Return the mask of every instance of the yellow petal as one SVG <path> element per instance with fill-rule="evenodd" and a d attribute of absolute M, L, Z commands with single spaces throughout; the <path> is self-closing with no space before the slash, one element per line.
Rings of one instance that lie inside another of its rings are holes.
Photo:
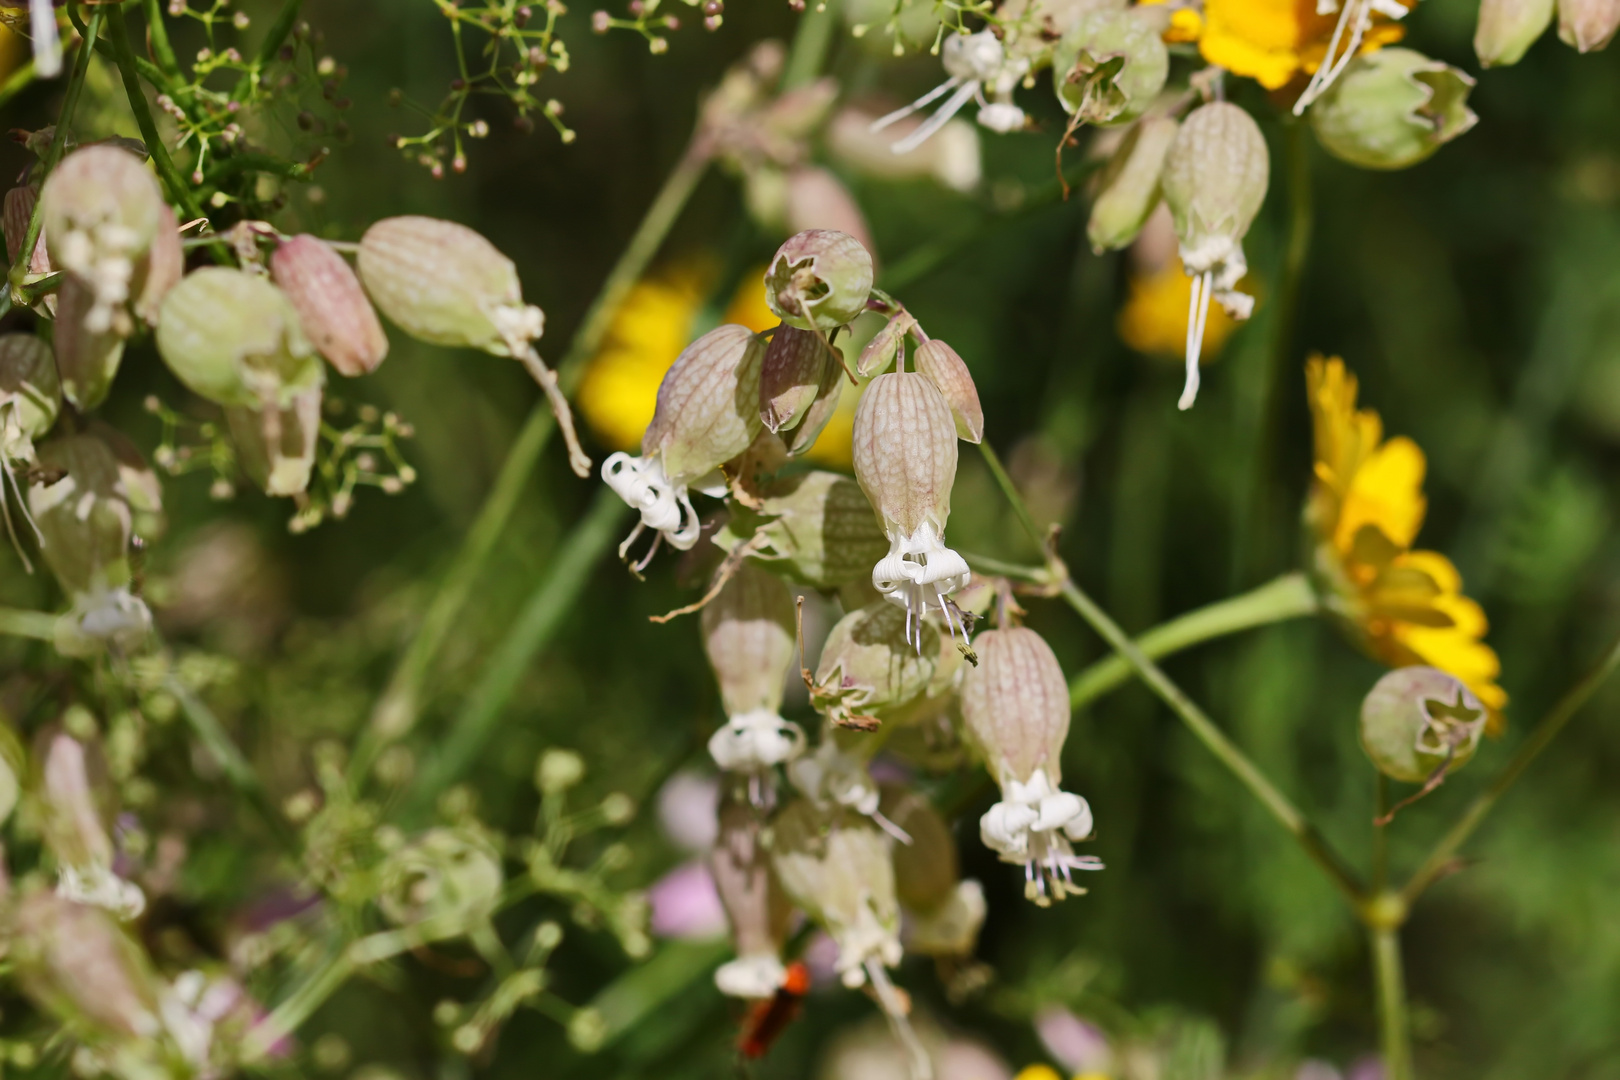
<path fill-rule="evenodd" d="M 1119 315 L 1117 328 L 1121 338 L 1130 348 L 1145 355 L 1181 358 L 1185 354 L 1191 291 L 1191 282 L 1178 257 L 1151 274 L 1130 277 L 1128 298 Z M 1215 357 L 1238 324 L 1218 305 L 1212 305 L 1207 319 L 1202 358 L 1207 363 Z"/>
<path fill-rule="evenodd" d="M 1360 528 L 1365 525 L 1373 525 L 1399 547 L 1407 549 L 1414 541 L 1425 516 L 1426 502 L 1422 489 L 1426 465 L 1423 453 L 1416 443 L 1406 437 L 1397 437 L 1372 451 L 1354 472 L 1344 495 L 1335 534 L 1335 545 L 1346 551 Z"/>
<path fill-rule="evenodd" d="M 1298 49 L 1301 34 L 1296 0 L 1206 0 L 1204 29 L 1199 41 L 1201 53 L 1206 60 L 1240 75 L 1254 78 L 1268 89 L 1279 89 L 1288 83 L 1300 68 Z"/>

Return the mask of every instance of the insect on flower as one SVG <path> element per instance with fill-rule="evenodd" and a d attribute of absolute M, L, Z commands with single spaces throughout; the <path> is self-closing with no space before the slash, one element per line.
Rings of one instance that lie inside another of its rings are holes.
<path fill-rule="evenodd" d="M 804 998 L 810 989 L 810 974 L 804 962 L 796 961 L 787 966 L 785 979 L 772 998 L 754 1003 L 749 1010 L 738 1037 L 737 1048 L 743 1058 L 751 1061 L 763 1058 L 777 1039 L 800 1014 Z"/>

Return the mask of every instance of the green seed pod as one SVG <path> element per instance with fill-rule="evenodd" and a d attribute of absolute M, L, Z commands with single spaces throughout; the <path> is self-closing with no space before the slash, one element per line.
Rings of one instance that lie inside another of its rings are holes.
<path fill-rule="evenodd" d="M 300 393 L 320 386 L 325 378 L 320 359 L 301 331 L 296 313 L 281 292 L 267 280 L 238 270 L 208 266 L 189 274 L 169 292 L 163 303 L 157 334 L 158 349 L 167 365 L 186 386 L 199 395 L 220 405 L 259 408 L 269 404 L 287 408 Z"/>
<path fill-rule="evenodd" d="M 60 897 L 46 888 L 28 891 L 17 904 L 11 923 L 10 948 L 23 991 L 41 1008 L 65 1023 L 75 1036 L 91 1044 L 155 1038 L 162 1032 L 158 981 L 143 950 L 103 910 Z"/>
<path fill-rule="evenodd" d="M 808 800 L 796 800 L 772 821 L 771 862 L 787 895 L 827 931 L 840 948 L 836 968 L 846 986 L 856 989 L 867 980 L 867 965 L 895 966 L 900 962 L 899 911 L 886 836 L 865 816 L 845 811 L 825 813 Z"/>
<path fill-rule="evenodd" d="M 803 420 L 822 391 L 828 368 L 838 363 L 816 333 L 783 324 L 775 331 L 762 360 L 759 392 L 761 420 L 767 430 L 776 433 L 792 429 Z"/>
<path fill-rule="evenodd" d="M 460 926 L 470 926 L 490 918 L 499 901 L 503 878 L 499 854 L 486 837 L 469 828 L 437 828 L 429 830 L 390 854 L 381 866 L 378 906 L 387 919 L 401 926 L 417 924 L 429 919 L 439 919 Z"/>
<path fill-rule="evenodd" d="M 715 984 L 728 996 L 757 999 L 773 997 L 787 975 L 779 955 L 791 929 L 793 909 L 770 866 L 770 860 L 762 842 L 763 822 L 760 811 L 728 790 L 722 797 L 718 813 L 718 836 L 708 859 L 710 872 L 729 923 L 736 957 L 715 972 Z"/>
<path fill-rule="evenodd" d="M 42 554 L 66 591 L 75 595 L 127 586 L 131 578 L 127 555 L 132 529 L 132 513 L 123 491 L 117 459 L 104 442 L 86 433 L 55 438 L 38 447 L 38 479 L 29 489 L 29 506 L 42 537 Z"/>
<path fill-rule="evenodd" d="M 345 260 L 327 244 L 311 235 L 299 235 L 280 245 L 270 260 L 273 279 L 297 312 L 302 329 L 317 351 L 342 375 L 352 377 L 374 372 L 388 354 L 388 340 L 379 320 L 358 279 Z"/>
<path fill-rule="evenodd" d="M 58 310 L 55 325 L 55 347 L 63 394 L 80 411 L 93 410 L 104 401 L 118 372 L 125 346 L 125 336 L 111 328 L 95 329 L 96 298 L 93 289 L 75 276 L 64 277 L 57 295 Z"/>
<path fill-rule="evenodd" d="M 1465 102 L 1475 80 L 1463 71 L 1405 48 L 1387 48 L 1356 59 L 1310 109 L 1312 128 L 1322 146 L 1339 159 L 1366 168 L 1389 170 L 1408 167 L 1429 157 L 1439 146 L 1471 129 L 1478 118 Z"/>
<path fill-rule="evenodd" d="M 889 546 L 858 483 L 843 475 L 823 471 L 812 471 L 783 478 L 764 490 L 757 514 L 740 507 L 734 508 L 734 521 L 715 541 L 727 547 L 750 536 L 762 536 L 752 556 L 790 579 L 825 591 L 868 578 L 875 562 L 886 554 Z"/>
<path fill-rule="evenodd" d="M 41 195 L 44 234 L 53 264 L 94 283 L 116 268 L 109 264 L 121 261 L 123 278 L 127 284 L 135 261 L 146 252 L 164 225 L 164 199 L 158 183 L 144 163 L 129 151 L 110 145 L 90 145 L 67 155 L 46 179 Z"/>
<path fill-rule="evenodd" d="M 958 437 L 975 445 L 982 440 L 984 423 L 983 412 L 974 381 L 965 363 L 952 347 L 937 338 L 919 345 L 914 357 L 915 370 L 929 379 L 940 392 L 950 407 Z"/>
<path fill-rule="evenodd" d="M 917 700 L 929 689 L 945 654 L 938 631 L 928 623 L 919 627 L 917 642 L 910 641 L 907 611 L 884 600 L 846 614 L 832 629 L 824 645 L 810 692 L 812 705 L 839 726 L 870 727 L 874 721 Z"/>
<path fill-rule="evenodd" d="M 1156 99 L 1168 78 L 1169 58 L 1157 23 L 1150 13 L 1130 9 L 1092 11 L 1080 17 L 1072 30 L 1064 35 L 1053 56 L 1054 81 L 1061 106 L 1082 121 L 1101 125 L 1126 123 L 1138 117 Z"/>
<path fill-rule="evenodd" d="M 1620 4 L 1612 0 L 1558 0 L 1559 38 L 1582 53 L 1605 49 L 1620 26 Z"/>
<path fill-rule="evenodd" d="M 1474 47 L 1482 67 L 1510 66 L 1517 63 L 1528 49 L 1551 24 L 1556 0 L 1481 0 L 1474 42 Z"/>
<path fill-rule="evenodd" d="M 1096 253 L 1124 248 L 1134 241 L 1161 198 L 1160 181 L 1166 158 L 1179 130 L 1177 122 L 1172 117 L 1156 116 L 1142 119 L 1128 134 L 1102 175 L 1088 223 L 1088 237 Z"/>
<path fill-rule="evenodd" d="M 773 313 L 793 327 L 827 333 L 853 320 L 864 311 L 873 285 L 874 271 L 871 256 L 857 240 L 845 233 L 824 229 L 810 229 L 789 238 L 777 251 L 765 275 L 766 300 Z"/>
<path fill-rule="evenodd" d="M 1363 700 L 1360 721 L 1360 738 L 1364 750 L 1380 772 L 1393 779 L 1410 783 L 1424 783 L 1444 768 L 1447 774 L 1465 765 L 1474 754 L 1487 721 L 1487 710 L 1461 681 L 1444 672 L 1430 667 L 1415 666 L 1396 669 L 1383 676 Z"/>
<path fill-rule="evenodd" d="M 659 386 L 655 415 L 642 439 L 643 456 L 659 455 L 667 481 L 684 487 L 746 451 L 761 430 L 759 384 L 765 347 L 747 327 L 727 324 L 705 334 L 682 351 Z"/>
<path fill-rule="evenodd" d="M 420 216 L 387 218 L 374 224 L 362 238 L 357 267 L 366 292 L 389 319 L 413 337 L 435 344 L 473 348 L 501 356 L 520 356 L 544 330 L 541 309 L 524 304 L 515 265 L 479 233 L 457 223 Z"/>
<path fill-rule="evenodd" d="M 0 334 L 0 460 L 8 462 L 33 460 L 33 444 L 50 430 L 59 415 L 62 398 L 56 363 L 50 345 L 40 338 L 27 334 Z"/>
<path fill-rule="evenodd" d="M 1269 181 L 1269 154 L 1257 123 L 1242 109 L 1229 103 L 1213 102 L 1194 110 L 1182 124 L 1166 156 L 1161 182 L 1164 199 L 1170 207 L 1186 270 L 1196 275 L 1235 258 L 1242 262 L 1241 242 L 1264 201 Z"/>
<path fill-rule="evenodd" d="M 242 468 L 266 494 L 274 496 L 293 496 L 307 491 L 314 464 L 321 417 L 322 389 L 317 386 L 295 395 L 290 405 L 271 414 L 267 411 L 231 406 L 224 410 Z"/>

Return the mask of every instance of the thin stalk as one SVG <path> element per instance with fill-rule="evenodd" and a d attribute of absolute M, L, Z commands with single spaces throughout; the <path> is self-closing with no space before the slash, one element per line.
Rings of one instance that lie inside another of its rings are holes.
<path fill-rule="evenodd" d="M 0 608 L 0 634 L 8 635 L 46 641 L 53 640 L 56 617 L 47 613 L 5 608 Z"/>
<path fill-rule="evenodd" d="M 466 603 L 473 586 L 510 519 L 556 424 L 544 399 L 535 406 L 505 460 L 494 485 L 372 715 L 370 727 L 357 750 L 352 778 L 362 777 L 382 745 L 410 731 L 420 716 L 422 692 L 433 661 Z M 623 300 L 654 257 L 710 162 L 708 140 L 699 133 L 668 178 L 584 317 L 557 371 L 564 392 L 572 390 L 589 358 L 598 350 Z"/>
<path fill-rule="evenodd" d="M 1035 523 L 1024 501 L 1003 465 L 997 453 L 987 441 L 980 441 L 979 450 L 997 484 L 1007 498 L 1018 520 L 1039 551 L 1045 553 L 1047 549 L 1047 538 Z"/>
<path fill-rule="evenodd" d="M 1372 848 L 1372 859 L 1371 888 L 1374 893 L 1381 893 L 1388 886 L 1388 826 L 1381 823 L 1389 812 L 1390 794 L 1388 778 L 1381 772 L 1377 772 L 1375 802 L 1376 806 Z"/>
<path fill-rule="evenodd" d="M 251 69 L 242 75 L 232 92 L 232 98 L 239 101 L 244 99 L 250 86 L 256 84 L 264 67 L 273 61 L 282 44 L 294 28 L 303 0 L 286 0 L 274 20 L 270 23 L 267 34 L 256 55 Z"/>
<path fill-rule="evenodd" d="M 148 43 L 159 69 L 171 80 L 179 80 L 183 75 L 176 55 L 173 50 L 162 15 L 162 0 L 143 0 L 143 10 L 148 24 Z"/>
<path fill-rule="evenodd" d="M 346 946 L 341 946 L 325 957 L 312 976 L 298 987 L 291 995 L 249 1031 L 242 1044 L 242 1062 L 250 1064 L 264 1057 L 279 1043 L 298 1029 L 354 972 L 354 964 L 349 958 Z"/>
<path fill-rule="evenodd" d="M 1304 574 L 1289 573 L 1249 592 L 1199 608 L 1164 623 L 1142 634 L 1133 642 L 1145 657 L 1156 660 L 1198 644 L 1250 629 L 1319 612 L 1320 603 Z M 1135 673 L 1130 663 L 1117 654 L 1092 664 L 1070 680 L 1071 707 L 1078 709 L 1131 679 Z"/>
<path fill-rule="evenodd" d="M 601 487 L 584 519 L 575 525 L 530 597 L 516 623 L 510 628 L 461 709 L 435 755 L 425 763 L 408 798 L 407 814 L 425 809 L 445 788 L 459 779 L 478 757 L 494 733 L 503 709 L 538 652 L 551 641 L 587 584 L 592 566 L 611 546 L 629 509 L 610 488 Z"/>
<path fill-rule="evenodd" d="M 838 20 L 838 13 L 834 10 L 837 0 L 825 0 L 818 4 L 808 4 L 801 16 L 781 83 L 782 89 L 787 92 L 815 81 L 822 69 Z"/>
<path fill-rule="evenodd" d="M 1411 1048 L 1403 969 L 1398 927 L 1379 926 L 1369 928 L 1369 941 L 1374 961 L 1381 1046 L 1385 1080 L 1414 1080 L 1415 1076 Z"/>
<path fill-rule="evenodd" d="M 113 6 L 108 28 L 108 35 L 129 103 L 158 175 L 168 190 L 170 198 L 185 211 L 187 221 L 204 216 L 189 186 L 174 165 L 151 113 L 136 70 L 136 61 L 130 45 L 123 7 Z M 225 249 L 222 243 L 216 247 L 223 254 Z"/>
<path fill-rule="evenodd" d="M 298 855 L 299 839 L 274 804 L 252 766 L 232 741 L 216 715 L 193 692 L 177 679 L 171 678 L 165 682 L 165 690 L 177 700 L 192 732 L 219 764 L 231 786 L 254 808 L 276 839 L 290 854 Z"/>
<path fill-rule="evenodd" d="M 1617 637 L 1598 664 L 1568 691 L 1538 723 L 1505 768 L 1472 803 L 1431 852 L 1401 891 L 1402 898 L 1408 905 L 1451 868 L 1457 853 L 1477 829 L 1499 800 L 1558 734 L 1620 663 L 1620 637 Z"/>
<path fill-rule="evenodd" d="M 104 18 L 104 8 L 98 6 L 91 17 L 67 85 L 63 106 L 57 120 L 54 134 L 43 163 L 44 167 L 40 175 L 47 177 L 60 161 L 71 124 L 84 83 L 91 55 Z M 18 256 L 8 275 L 10 288 L 15 289 L 21 286 L 42 228 L 42 215 L 44 199 L 36 200 Z"/>

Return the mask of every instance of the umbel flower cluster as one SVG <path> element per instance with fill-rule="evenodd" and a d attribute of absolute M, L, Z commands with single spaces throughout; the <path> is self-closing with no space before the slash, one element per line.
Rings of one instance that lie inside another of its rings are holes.
<path fill-rule="evenodd" d="M 998 598 L 998 628 L 972 634 L 977 615 L 993 598 L 946 539 L 959 440 L 980 441 L 984 417 L 967 364 L 894 299 L 873 286 L 872 257 L 852 236 L 831 230 L 807 230 L 785 241 L 764 271 L 765 299 L 781 322 L 765 332 L 724 324 L 688 346 L 665 375 L 639 457 L 618 452 L 603 463 L 602 478 L 641 515 L 621 554 L 648 530 L 654 539 L 633 568 L 640 571 L 661 542 L 688 551 L 707 533 L 725 551 L 700 614 L 704 643 L 727 717 L 708 742 L 713 762 L 731 779 L 722 803 L 713 874 L 734 931 L 738 956 L 715 976 L 722 991 L 742 997 L 771 997 L 788 977 L 781 954 L 793 907 L 820 924 L 838 945 L 837 970 L 848 987 L 870 986 L 909 1046 L 904 1004 L 886 976 L 904 952 L 969 957 L 986 910 L 978 884 L 937 870 L 956 863 L 950 831 L 925 799 L 871 773 L 879 749 L 899 747 L 907 731 L 943 732 L 975 749 L 1002 793 L 980 822 L 982 841 L 1004 861 L 1023 867 L 1027 896 L 1041 906 L 1082 891 L 1072 873 L 1101 867 L 1071 847 L 1093 833 L 1088 803 L 1059 786 L 1069 714 L 1067 683 L 1052 651 L 1034 631 L 1015 624 L 1008 596 Z M 801 672 L 822 725 L 815 741 L 781 713 L 787 681 L 795 677 L 795 605 L 788 583 L 837 594 L 845 613 L 828 635 L 815 671 Z M 865 384 L 854 423 L 854 480 L 797 464 L 825 425 L 845 378 Z M 884 320 L 850 364 L 838 343 L 868 311 Z M 705 524 L 693 496 L 724 499 L 726 521 Z M 909 915 L 908 941 L 902 941 L 901 910 Z"/>

